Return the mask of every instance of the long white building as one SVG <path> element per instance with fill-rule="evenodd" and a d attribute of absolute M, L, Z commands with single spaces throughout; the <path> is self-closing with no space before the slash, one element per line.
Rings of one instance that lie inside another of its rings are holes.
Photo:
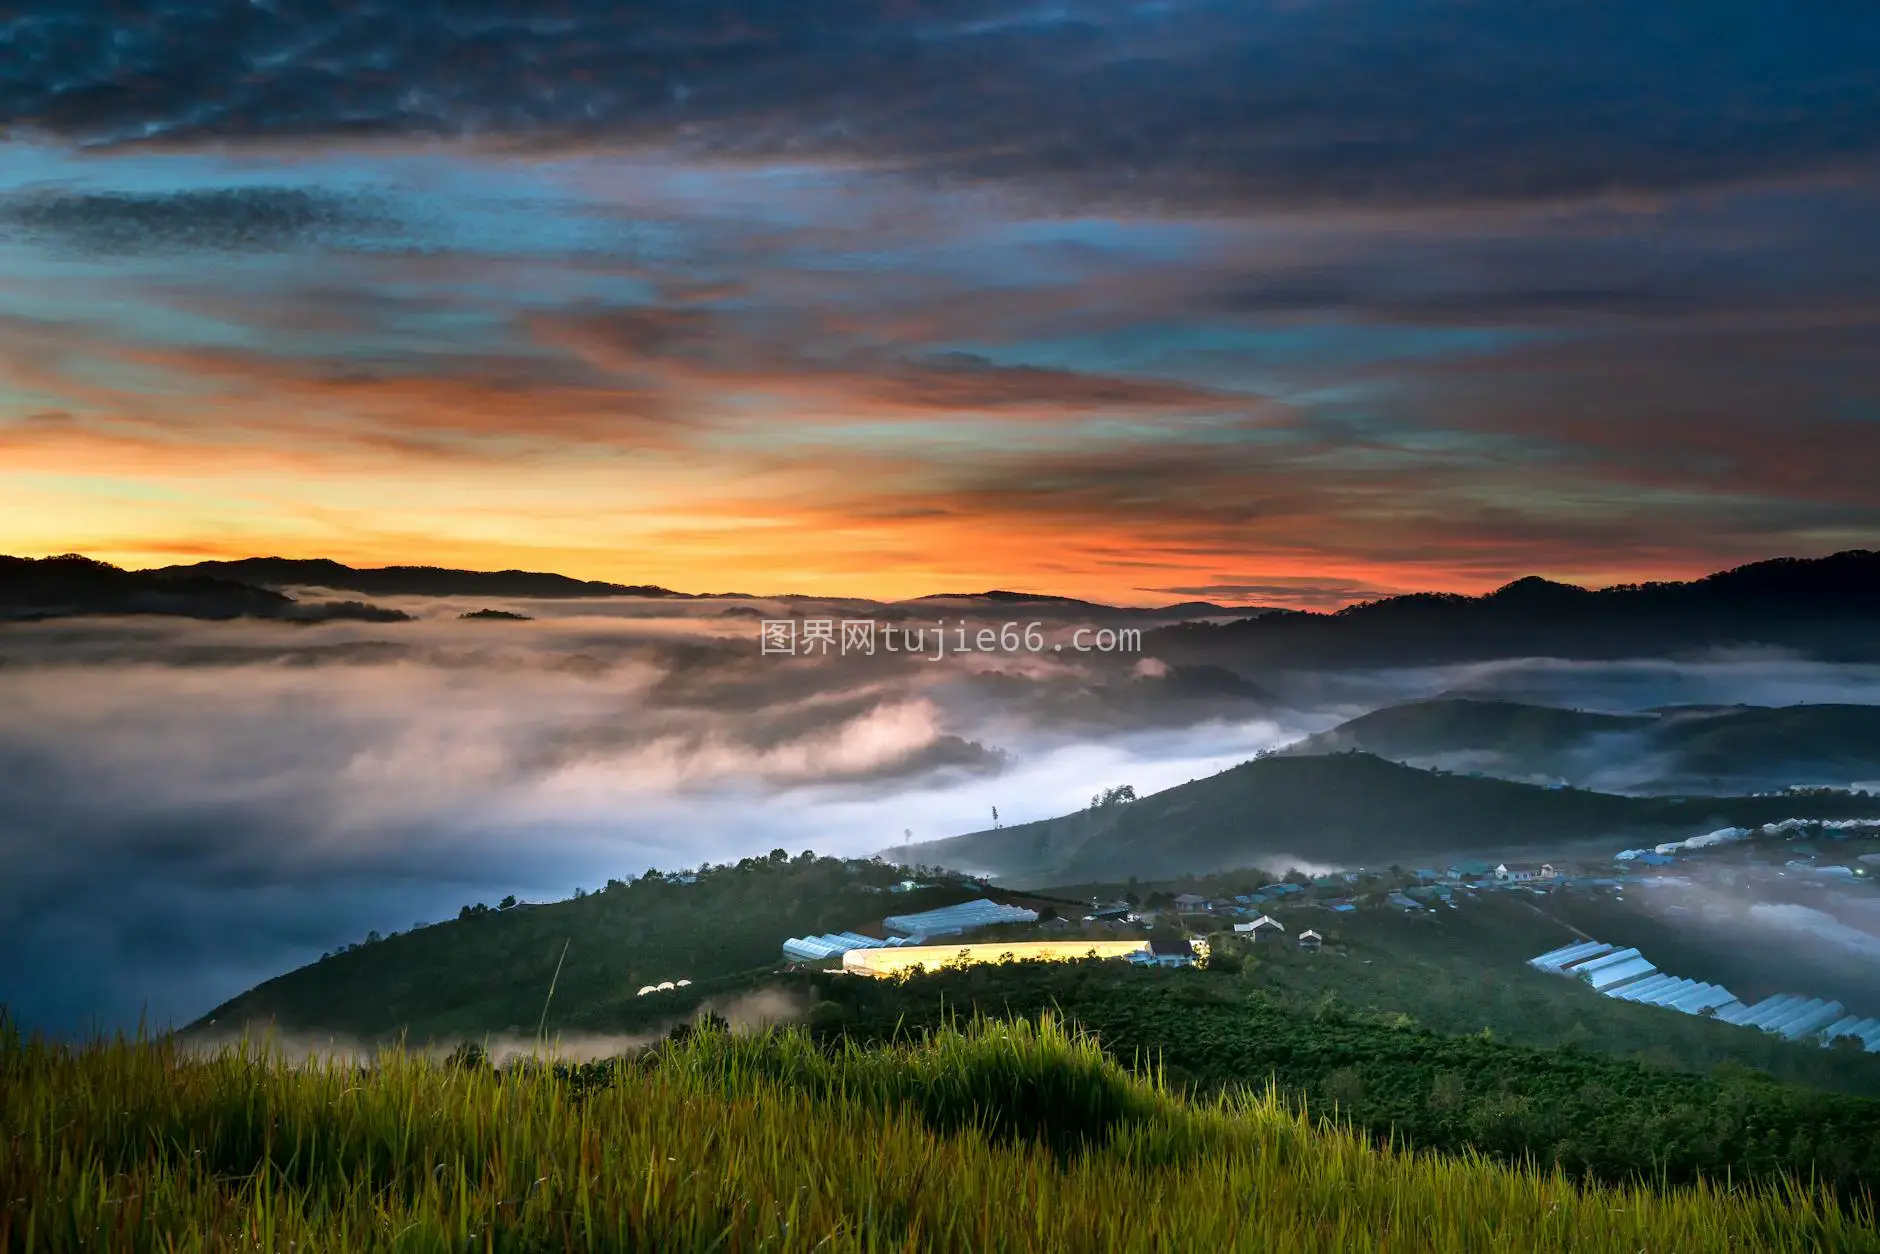
<path fill-rule="evenodd" d="M 1844 1037 L 1855 1038 L 1867 1052 L 1880 1052 L 1880 1019 L 1849 1016 L 1840 1002 L 1781 993 L 1747 1006 L 1723 987 L 1661 973 L 1635 948 L 1619 949 L 1602 942 L 1585 940 L 1550 951 L 1528 961 L 1537 970 L 1581 979 L 1603 995 L 1619 1000 L 1713 1017 L 1736 1026 L 1755 1027 L 1795 1041 L 1814 1039 L 1825 1047 Z"/>

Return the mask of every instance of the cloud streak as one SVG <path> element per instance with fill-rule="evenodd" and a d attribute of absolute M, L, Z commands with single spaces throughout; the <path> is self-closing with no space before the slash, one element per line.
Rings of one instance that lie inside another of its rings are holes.
<path fill-rule="evenodd" d="M 907 6 L 860 0 L 822 6 L 812 18 L 748 0 L 615 7 L 579 0 L 553 12 L 502 2 L 463 12 L 425 3 L 383 11 L 316 3 L 264 8 L 229 1 L 151 5 L 129 23 L 94 5 L 14 20 L 8 34 L 20 67 L 0 94 L 0 113 L 20 126 L 110 144 L 456 136 L 533 145 L 678 144 L 696 153 L 763 159 L 812 157 L 890 165 L 942 180 L 1009 180 L 1079 198 L 1198 204 L 1490 201 L 1710 186 L 1851 165 L 1873 154 L 1880 114 L 1871 68 L 1880 52 L 1880 24 L 1838 6 L 1733 0 L 1705 21 L 1672 3 L 1551 5 L 1517 10 L 1343 0 L 1331 4 L 1085 3 L 1048 9 L 978 0 Z"/>

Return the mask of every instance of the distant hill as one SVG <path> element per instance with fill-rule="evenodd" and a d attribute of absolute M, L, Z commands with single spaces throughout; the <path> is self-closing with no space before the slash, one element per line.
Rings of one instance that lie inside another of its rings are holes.
<path fill-rule="evenodd" d="M 1031 609 L 1048 621 L 1061 621 L 1080 613 L 1094 620 L 1150 620 L 1161 622 L 1256 616 L 1272 612 L 1267 606 L 1227 606 L 1205 601 L 1189 601 L 1154 607 L 1124 607 L 1059 596 L 994 589 L 976 593 L 940 593 L 892 603 L 885 607 L 898 616 L 914 618 L 928 613 L 960 615 L 1005 613 Z"/>
<path fill-rule="evenodd" d="M 203 574 L 265 587 L 317 587 L 379 595 L 557 598 L 620 596 L 653 597 L 681 597 L 687 595 L 652 585 L 627 585 L 575 579 L 558 574 L 509 570 L 490 572 L 423 566 L 395 566 L 359 569 L 326 559 L 295 559 L 262 557 L 225 561 L 211 561 L 163 568 L 149 573 L 169 576 Z"/>
<path fill-rule="evenodd" d="M 1010 827 L 884 850 L 884 855 L 908 864 L 935 865 L 1032 883 L 1070 883 L 1132 876 L 1154 879 L 1295 859 L 1321 864 L 1383 864 L 1470 854 L 1512 857 L 1524 850 L 1545 855 L 1579 842 L 1611 838 L 1614 851 L 1649 840 L 1666 840 L 1734 824 L 1755 824 L 1789 817 L 1799 809 L 1794 799 L 1745 797 L 1679 799 L 1632 797 L 1419 770 L 1359 752 L 1316 756 L 1271 756 L 1131 802 Z M 1806 810 L 1823 818 L 1880 814 L 1880 799 L 1810 798 Z"/>
<path fill-rule="evenodd" d="M 1551 768 L 1589 737 L 1600 734 L 1637 731 L 1658 722 L 1656 716 L 1594 713 L 1514 702 L 1463 698 L 1442 698 L 1394 705 L 1373 711 L 1285 748 L 1281 753 L 1291 756 L 1359 751 L 1415 765 L 1453 765 L 1445 760 L 1475 754 L 1519 766 L 1518 775 L 1554 774 Z"/>
<path fill-rule="evenodd" d="M 1165 658 L 1241 666 L 1331 667 L 1408 664 L 1538 655 L 1583 658 L 1658 656 L 1711 648 L 1774 644 L 1836 659 L 1880 659 L 1880 552 L 1852 550 L 1816 559 L 1783 558 L 1759 562 L 1691 581 L 1623 585 L 1594 590 L 1529 576 L 1482 596 L 1420 593 L 1367 602 L 1330 613 L 1283 610 L 1225 624 L 1189 623 L 1166 627 L 1145 636 L 1145 648 Z"/>
<path fill-rule="evenodd" d="M 241 581 L 206 573 L 131 571 L 77 555 L 32 559 L 0 555 L 0 619 L 32 620 L 94 615 L 161 615 L 218 620 L 250 617 L 305 622 L 346 619 L 380 622 L 408 621 L 404 612 L 357 602 L 309 603 Z"/>
<path fill-rule="evenodd" d="M 851 607 L 857 615 L 877 611 L 880 618 L 910 619 L 928 616 L 1007 615 L 1029 609 L 1048 621 L 1063 621 L 1067 615 L 1084 614 L 1094 620 L 1144 620 L 1156 623 L 1265 614 L 1263 607 L 1225 606 L 1199 601 L 1160 607 L 1118 607 L 1066 597 L 999 590 L 974 593 L 944 593 L 897 602 L 879 602 L 866 599 L 732 593 L 685 593 L 655 585 L 631 585 L 573 578 L 559 574 L 516 570 L 484 571 L 405 565 L 360 569 L 333 560 L 258 557 L 165 567 L 145 573 L 171 578 L 207 576 L 270 589 L 309 587 L 351 591 L 377 596 L 457 596 L 565 599 L 596 597 L 634 597 L 688 599 L 755 599 L 811 602 Z"/>
<path fill-rule="evenodd" d="M 1593 590 L 1529 576 L 1483 596 L 1423 592 L 1368 602 L 1330 613 L 1186 602 L 1157 607 L 1113 606 L 1059 596 L 996 589 L 883 602 L 852 598 L 806 598 L 888 620 L 978 616 L 989 620 L 1029 613 L 1058 624 L 1075 619 L 1144 625 L 1143 650 L 1165 661 L 1230 668 L 1367 666 L 1541 655 L 1572 657 L 1663 656 L 1717 647 L 1775 644 L 1838 659 L 1880 659 L 1880 553 L 1853 550 L 1817 559 L 1774 558 L 1691 581 L 1625 585 Z M 215 616 L 230 616 L 229 606 L 263 606 L 266 599 L 227 588 L 236 583 L 257 591 L 319 587 L 376 596 L 444 596 L 531 598 L 633 597 L 695 599 L 736 598 L 730 593 L 685 593 L 655 585 L 628 585 L 522 570 L 481 571 L 410 565 L 358 569 L 333 560 L 256 557 L 118 573 L 164 581 L 135 599 L 123 589 L 97 593 L 87 604 L 176 604 L 181 580 L 210 579 L 224 586 L 196 585 L 193 604 Z M 390 610 L 331 608 L 327 616 L 388 617 Z M 86 609 L 78 612 L 177 612 Z M 804 600 L 761 593 L 756 599 Z"/>
<path fill-rule="evenodd" d="M 1417 767 L 1472 771 L 1531 782 L 1563 782 L 1618 791 L 1649 792 L 1754 791 L 1790 785 L 1839 785 L 1880 779 L 1880 705 L 1816 704 L 1784 707 L 1706 706 L 1670 707 L 1638 714 L 1605 714 L 1505 701 L 1446 698 L 1386 706 L 1282 750 L 1291 756 L 1359 750 Z"/>
<path fill-rule="evenodd" d="M 519 621 L 533 621 L 532 616 L 489 608 L 485 608 L 463 613 L 458 616 L 461 620 Z"/>

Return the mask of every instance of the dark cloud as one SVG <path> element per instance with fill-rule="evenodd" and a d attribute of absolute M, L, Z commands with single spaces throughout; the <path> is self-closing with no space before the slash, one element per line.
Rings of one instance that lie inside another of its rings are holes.
<path fill-rule="evenodd" d="M 355 200 L 321 191 L 287 187 L 266 186 L 193 190 L 160 193 L 31 191 L 0 198 L 0 235 L 13 232 L 40 244 L 88 253 L 109 254 L 158 251 L 273 252 L 323 245 L 378 220 Z"/>
<path fill-rule="evenodd" d="M 644 380 L 649 388 L 695 385 L 707 388 L 749 386 L 822 390 L 872 419 L 885 411 L 1031 413 L 1043 416 L 1112 410 L 1142 412 L 1247 410 L 1264 404 L 1264 397 L 1186 382 L 1053 367 L 1002 364 L 976 352 L 932 351 L 885 336 L 862 342 L 832 314 L 778 304 L 729 310 L 684 306 L 596 309 L 530 316 L 530 326 L 541 341 L 568 349 L 589 366 L 612 377 Z"/>
<path fill-rule="evenodd" d="M 1364 203 L 1550 198 L 1769 179 L 1870 160 L 1880 142 L 1880 16 L 1865 7 L 1819 1 L 1725 0 L 1697 9 L 1676 0 L 1564 0 L 1524 5 L 1374 0 L 1250 4 L 1197 0 L 1152 4 L 1099 0 L 1047 9 L 985 0 L 838 0 L 809 12 L 771 0 L 692 0 L 622 6 L 590 0 L 549 5 L 184 2 L 116 6 L 93 0 L 13 21 L 0 113 L 11 125 L 100 142 L 378 135 L 468 135 L 519 143 L 656 142 L 733 155 L 858 157 L 941 178 L 1023 180 L 1076 196 L 1165 202 Z"/>
<path fill-rule="evenodd" d="M 1182 409 L 1209 410 L 1254 403 L 1260 399 L 1175 381 L 1122 377 L 1059 369 L 1000 365 L 972 353 L 949 353 L 896 368 L 880 375 L 853 380 L 862 395 L 900 406 L 951 411 L 995 410 L 1013 407 L 1044 407 L 1067 410 L 1120 408 L 1133 410 Z"/>
<path fill-rule="evenodd" d="M 1196 294 L 1197 302 L 1218 315 L 1270 318 L 1329 312 L 1379 323 L 1565 328 L 1621 327 L 1633 333 L 1682 324 L 1871 324 L 1880 313 L 1875 297 L 1880 269 L 1880 188 L 1859 183 L 1710 198 L 1691 197 L 1623 208 L 1613 206 L 1484 214 L 1478 220 L 1446 214 L 1372 231 L 1351 223 L 1299 228 L 1263 263 L 1231 263 Z"/>

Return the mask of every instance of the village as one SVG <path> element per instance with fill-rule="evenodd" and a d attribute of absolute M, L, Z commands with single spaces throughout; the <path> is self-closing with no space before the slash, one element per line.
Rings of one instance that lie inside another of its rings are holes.
<path fill-rule="evenodd" d="M 1880 822 L 1790 820 L 1753 830 L 1727 829 L 1646 849 L 1622 850 L 1604 860 L 1529 862 L 1460 860 L 1440 866 L 1364 868 L 1249 882 L 1244 874 L 1222 873 L 1178 885 L 1077 886 L 1039 894 L 1006 889 L 957 872 L 928 867 L 884 891 L 906 893 L 948 884 L 980 893 L 970 900 L 928 911 L 884 915 L 875 926 L 783 940 L 780 957 L 789 966 L 828 966 L 859 976 L 880 978 L 962 964 L 1097 958 L 1164 967 L 1206 966 L 1213 951 L 1284 947 L 1308 954 L 1338 952 L 1339 921 L 1368 911 L 1433 918 L 1497 894 L 1535 902 L 1559 895 L 1639 902 L 1672 919 L 1682 913 L 1715 920 L 1761 903 L 1800 903 L 1880 942 Z M 1592 993 L 1831 1044 L 1841 1038 L 1880 1053 L 1880 1019 L 1853 1014 L 1834 999 L 1783 992 L 1746 1005 L 1720 985 L 1664 973 L 1634 947 L 1583 937 L 1531 960 L 1534 969 L 1581 980 Z"/>

